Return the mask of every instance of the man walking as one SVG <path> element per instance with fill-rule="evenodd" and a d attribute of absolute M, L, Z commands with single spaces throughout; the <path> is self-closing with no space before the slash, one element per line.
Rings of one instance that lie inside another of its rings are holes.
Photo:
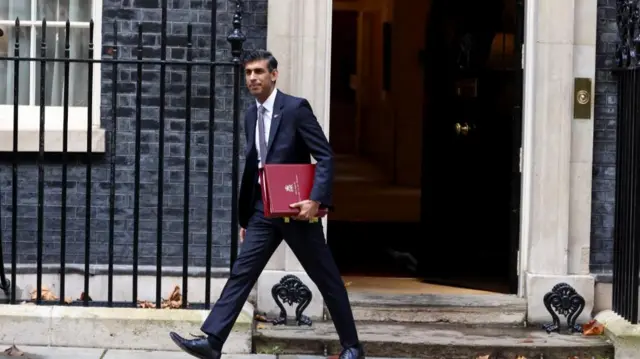
<path fill-rule="evenodd" d="M 208 337 L 201 339 L 187 340 L 175 333 L 170 333 L 172 340 L 185 352 L 202 359 L 220 359 L 221 350 L 251 290 L 268 261 L 283 239 L 285 240 L 322 294 L 332 318 L 343 348 L 339 359 L 364 359 L 364 351 L 359 341 L 347 293 L 334 260 L 325 241 L 321 222 L 310 223 L 309 219 L 316 215 L 320 206 L 329 206 L 331 201 L 333 174 L 333 155 L 332 150 L 307 100 L 288 95 L 276 89 L 276 82 L 278 77 L 277 60 L 269 51 L 257 50 L 246 55 L 244 62 L 246 85 L 257 102 L 247 110 L 245 117 L 246 159 L 239 197 L 239 219 L 241 230 L 242 249 L 231 271 L 230 276 L 221 294 L 201 328 Z M 285 224 L 282 219 L 265 219 L 258 178 L 258 170 L 265 163 L 310 163 L 310 155 L 316 159 L 315 178 L 310 198 L 291 205 L 301 210 L 295 220 Z"/>

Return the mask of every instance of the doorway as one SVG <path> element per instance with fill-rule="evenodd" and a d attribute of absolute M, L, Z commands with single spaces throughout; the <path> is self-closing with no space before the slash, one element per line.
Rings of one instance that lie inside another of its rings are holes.
<path fill-rule="evenodd" d="M 402 277 L 418 278 L 421 282 L 516 294 L 519 223 L 522 74 L 520 50 L 523 38 L 523 0 L 458 1 L 436 0 L 417 2 L 398 0 L 334 0 L 330 137 L 337 159 L 335 199 L 336 213 L 329 217 L 327 239 L 343 275 Z"/>

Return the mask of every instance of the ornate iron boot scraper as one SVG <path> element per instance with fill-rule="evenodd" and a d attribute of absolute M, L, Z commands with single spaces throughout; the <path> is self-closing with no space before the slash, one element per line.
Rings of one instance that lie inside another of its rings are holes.
<path fill-rule="evenodd" d="M 543 299 L 543 302 L 554 322 L 543 325 L 543 329 L 548 333 L 555 332 L 559 333 L 561 326 L 559 317 L 556 313 L 561 314 L 567 318 L 568 329 L 570 333 L 582 333 L 582 327 L 576 324 L 577 319 L 585 307 L 585 301 L 583 297 L 577 293 L 575 289 L 566 283 L 559 283 L 553 287 L 551 291 L 546 294 Z"/>

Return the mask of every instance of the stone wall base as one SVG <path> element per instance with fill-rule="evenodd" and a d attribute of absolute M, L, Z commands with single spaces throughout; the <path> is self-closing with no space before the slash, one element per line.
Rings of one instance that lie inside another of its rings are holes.
<path fill-rule="evenodd" d="M 280 311 L 272 295 L 272 289 L 285 275 L 295 275 L 312 291 L 312 300 L 308 307 L 304 310 L 303 314 L 314 320 L 323 320 L 324 300 L 319 290 L 315 284 L 310 278 L 306 272 L 302 271 L 294 271 L 264 270 L 257 283 L 257 294 L 256 310 L 260 312 L 264 312 L 271 317 L 275 317 L 279 315 Z M 286 310 L 289 318 L 294 318 L 297 304 L 290 305 L 284 304 Z"/>
<path fill-rule="evenodd" d="M 157 350 L 180 351 L 170 338 L 169 332 L 174 331 L 188 338 L 192 335 L 203 335 L 199 328 L 209 312 L 203 310 L 177 309 L 110 308 L 21 305 L 0 305 L 0 344 L 7 345 L 15 344 L 19 347 L 25 345 L 118 349 Z M 247 302 L 238 318 L 228 339 L 223 348 L 223 353 L 242 354 L 251 353 L 251 340 L 253 313 L 253 307 Z"/>
<path fill-rule="evenodd" d="M 593 276 L 589 275 L 554 275 L 527 273 L 526 278 L 527 318 L 528 323 L 534 323 L 538 324 L 551 322 L 551 317 L 544 305 L 543 299 L 546 294 L 551 291 L 554 286 L 560 283 L 566 283 L 573 287 L 585 300 L 585 307 L 575 323 L 585 323 L 592 319 L 594 304 L 595 281 Z M 560 315 L 561 323 L 565 328 L 567 319 Z"/>
<path fill-rule="evenodd" d="M 114 302 L 132 302 L 133 279 L 131 266 L 115 266 L 113 274 L 113 287 L 112 298 Z M 95 302 L 104 302 L 108 300 L 108 282 L 109 278 L 106 266 L 102 265 L 92 265 L 89 271 L 89 295 Z M 29 265 L 19 265 L 16 275 L 16 301 L 22 301 L 31 299 L 31 293 L 35 291 L 37 284 L 36 267 Z M 156 271 L 155 266 L 140 266 L 137 283 L 138 295 L 138 300 L 155 302 L 156 294 Z M 188 269 L 188 294 L 187 303 L 204 303 L 206 283 L 204 268 L 197 268 L 193 267 Z M 72 300 L 78 300 L 84 291 L 84 269 L 77 265 L 68 265 L 66 269 L 64 297 L 68 297 Z M 164 267 L 162 272 L 161 289 L 161 295 L 163 299 L 167 299 L 176 286 L 180 286 L 181 292 L 183 283 L 182 268 L 170 267 Z M 42 286 L 45 287 L 57 297 L 61 297 L 61 279 L 59 265 L 44 265 L 42 276 Z M 218 299 L 228 277 L 228 268 L 213 268 L 211 274 L 210 299 L 212 303 Z M 11 280 L 10 267 L 5 267 L 6 279 Z M 5 299 L 5 294 L 0 290 L 0 301 Z"/>

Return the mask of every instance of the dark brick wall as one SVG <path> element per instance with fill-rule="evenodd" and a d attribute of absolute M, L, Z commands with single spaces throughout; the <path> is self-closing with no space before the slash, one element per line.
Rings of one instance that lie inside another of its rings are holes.
<path fill-rule="evenodd" d="M 612 269 L 613 214 L 615 201 L 615 137 L 617 92 L 616 81 L 611 72 L 615 62 L 614 58 L 617 36 L 615 0 L 598 0 L 598 14 L 596 60 L 594 144 L 593 163 L 591 254 L 591 271 L 597 273 L 606 272 Z"/>
<path fill-rule="evenodd" d="M 164 175 L 163 246 L 164 265 L 178 265 L 182 263 L 183 216 L 185 68 L 172 68 L 167 71 L 165 99 L 159 97 L 161 79 L 159 66 L 145 66 L 143 80 L 141 164 L 140 264 L 155 264 L 158 179 L 159 102 L 164 101 L 166 108 Z M 126 65 L 118 70 L 117 144 L 115 150 L 117 162 L 116 179 L 115 263 L 128 265 L 132 260 L 134 185 L 135 118 L 135 66 Z M 230 68 L 217 69 L 215 88 L 216 98 L 215 124 L 214 229 L 213 262 L 215 266 L 228 266 L 231 225 L 232 81 Z M 191 150 L 190 221 L 190 265 L 204 265 L 205 260 L 209 106 L 209 68 L 194 68 Z M 117 21 L 120 58 L 135 58 L 137 23 L 143 23 L 144 32 L 145 56 L 158 59 L 160 55 L 161 0 L 103 0 L 103 56 L 109 59 L 113 42 L 113 22 Z M 185 59 L 186 30 L 188 21 L 193 24 L 195 60 L 209 60 L 212 40 L 210 35 L 212 0 L 168 0 L 168 58 Z M 37 168 L 34 156 L 25 156 L 19 168 L 18 251 L 19 263 L 36 264 Z M 92 160 L 91 263 L 106 264 L 108 259 L 108 235 L 110 156 L 112 149 L 107 144 L 107 153 Z M 69 166 L 66 257 L 68 263 L 84 263 L 85 178 L 86 165 L 75 159 Z M 44 222 L 45 232 L 44 263 L 60 263 L 60 241 L 61 166 L 59 161 L 48 160 L 45 167 Z M 243 30 L 247 36 L 245 49 L 266 47 L 267 0 L 245 0 Z M 10 259 L 11 227 L 11 166 L 5 161 L 0 166 L 0 181 L 2 188 L 2 228 L 5 258 Z M 230 61 L 230 48 L 226 38 L 231 29 L 235 4 L 227 0 L 217 0 L 217 60 Z M 112 126 L 112 69 L 110 65 L 102 68 L 101 122 L 109 137 Z M 241 110 L 245 107 L 249 98 L 243 87 Z"/>

